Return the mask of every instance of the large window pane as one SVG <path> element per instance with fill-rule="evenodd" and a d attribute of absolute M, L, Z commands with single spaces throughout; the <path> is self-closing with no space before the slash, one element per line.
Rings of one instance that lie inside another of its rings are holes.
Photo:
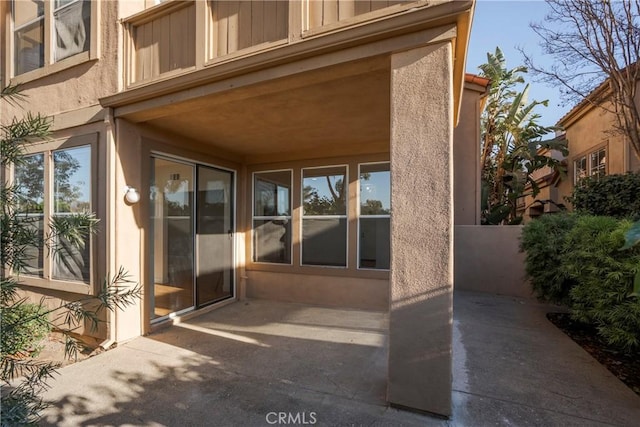
<path fill-rule="evenodd" d="M 253 227 L 254 225 L 254 262 L 280 263 L 291 264 L 291 220 L 286 219 L 260 220 L 254 220 Z"/>
<path fill-rule="evenodd" d="M 43 16 L 44 12 L 44 0 L 14 0 L 13 4 L 14 14 L 14 24 L 16 28 L 36 19 Z"/>
<path fill-rule="evenodd" d="M 66 1 L 55 1 L 61 7 L 54 11 L 54 24 L 56 40 L 55 49 L 55 62 L 81 52 L 88 51 L 90 44 L 90 37 L 91 3 L 87 0 L 74 2 Z"/>
<path fill-rule="evenodd" d="M 153 252 L 152 265 L 154 304 L 152 308 L 152 318 L 159 318 L 194 306 L 194 281 L 195 277 L 194 264 L 194 166 L 158 158 L 152 158 L 151 194 L 151 248 Z"/>
<path fill-rule="evenodd" d="M 302 264 L 309 265 L 338 266 L 342 267 L 346 266 L 346 252 L 347 218 L 304 218 L 302 234 L 303 239 L 302 252 Z"/>
<path fill-rule="evenodd" d="M 264 172 L 254 173 L 254 209 L 253 232 L 253 262 L 261 262 L 291 264 L 291 181 L 292 173 L 289 169 L 285 171 Z"/>
<path fill-rule="evenodd" d="M 391 211 L 390 196 L 390 163 L 360 164 L 359 185 L 360 189 L 359 224 L 359 268 L 384 269 L 389 269 L 390 259 L 390 215 Z"/>
<path fill-rule="evenodd" d="M 290 198 L 291 188 L 291 171 L 279 171 L 277 172 L 263 172 L 255 174 L 254 189 L 255 193 L 254 210 L 254 216 L 291 216 Z"/>
<path fill-rule="evenodd" d="M 359 263 L 360 268 L 383 269 L 389 269 L 390 261 L 390 246 L 389 242 L 390 230 L 390 218 L 368 218 L 364 217 L 360 219 L 360 248 Z"/>
<path fill-rule="evenodd" d="M 390 214 L 391 207 L 390 202 L 390 178 L 389 163 L 381 164 L 361 165 L 360 172 L 360 215 L 386 215 Z"/>
<path fill-rule="evenodd" d="M 346 173 L 346 168 L 345 166 L 327 168 L 309 169 L 303 170 L 303 203 L 304 215 L 346 215 L 346 208 L 347 186 L 345 181 Z"/>
<path fill-rule="evenodd" d="M 14 32 L 15 68 L 15 75 L 19 75 L 42 67 L 44 66 L 44 20 L 40 19 L 32 23 L 19 29 Z"/>
<path fill-rule="evenodd" d="M 91 213 L 91 150 L 90 146 L 53 151 L 53 186 L 54 196 L 53 205 L 54 209 L 52 221 L 57 222 L 74 221 L 75 226 L 80 225 L 78 214 Z M 88 283 L 90 279 L 90 243 L 91 239 L 88 234 L 79 248 L 63 237 L 54 242 L 53 253 L 53 268 L 52 275 L 53 279 L 82 281 Z"/>
<path fill-rule="evenodd" d="M 339 266 L 344 268 L 347 264 L 347 221 L 346 214 L 347 210 L 348 184 L 346 179 L 347 173 L 346 165 L 320 168 L 303 169 L 303 210 L 302 233 L 302 264 L 310 265 Z"/>
<path fill-rule="evenodd" d="M 18 200 L 17 207 L 18 218 L 24 224 L 29 232 L 17 244 L 25 246 L 25 260 L 24 265 L 16 266 L 20 274 L 34 275 L 43 278 L 44 253 L 44 154 L 37 154 L 23 157 L 23 162 L 15 166 L 14 173 Z"/>

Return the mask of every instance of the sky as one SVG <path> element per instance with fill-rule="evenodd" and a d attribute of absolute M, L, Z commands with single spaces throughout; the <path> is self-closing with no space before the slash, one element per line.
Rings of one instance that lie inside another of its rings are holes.
<path fill-rule="evenodd" d="M 535 63 L 543 65 L 551 63 L 553 58 L 543 54 L 539 46 L 539 38 L 528 25 L 532 22 L 541 23 L 549 9 L 544 1 L 500 0 L 478 0 L 473 22 L 466 67 L 466 71 L 470 73 L 479 74 L 478 66 L 486 62 L 488 52 L 494 52 L 496 47 L 500 47 L 506 59 L 508 69 L 524 64 L 524 59 L 517 48 L 521 48 L 529 53 L 533 58 Z M 549 100 L 549 107 L 540 106 L 536 108 L 535 112 L 541 115 L 540 124 L 548 126 L 554 125 L 565 113 L 569 111 L 572 105 L 562 105 L 558 89 L 536 81 L 534 76 L 526 73 L 525 80 L 531 84 L 529 92 L 529 100 Z"/>

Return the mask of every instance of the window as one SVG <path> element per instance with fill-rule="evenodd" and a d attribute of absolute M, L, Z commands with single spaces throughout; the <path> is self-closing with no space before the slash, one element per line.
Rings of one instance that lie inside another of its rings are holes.
<path fill-rule="evenodd" d="M 28 259 L 22 274 L 48 279 L 91 283 L 91 236 L 86 237 L 83 247 L 78 248 L 62 238 L 50 242 L 51 250 L 47 249 L 44 244 L 45 236 L 50 235 L 50 223 L 66 221 L 75 214 L 92 212 L 91 165 L 91 146 L 86 145 L 61 149 L 26 156 L 24 162 L 14 166 L 14 179 L 19 188 L 18 214 L 35 229 L 40 242 L 37 246 L 27 249 Z"/>
<path fill-rule="evenodd" d="M 44 67 L 83 52 L 89 52 L 91 39 L 91 14 L 92 2 L 88 0 L 55 0 L 51 1 L 37 0 L 13 0 L 13 23 L 14 75 L 20 75 L 36 69 Z"/>
<path fill-rule="evenodd" d="M 253 262 L 291 264 L 291 202 L 292 170 L 261 172 L 254 174 L 253 243 Z"/>
<path fill-rule="evenodd" d="M 302 265 L 313 265 L 343 267 L 347 267 L 347 199 L 348 195 L 347 170 L 346 166 L 302 169 L 302 198 L 303 202 L 302 223 Z"/>
<path fill-rule="evenodd" d="M 578 184 L 580 180 L 588 176 L 597 177 L 606 175 L 606 146 L 586 155 L 581 156 L 574 161 L 574 185 Z"/>
<path fill-rule="evenodd" d="M 389 269 L 390 261 L 390 215 L 391 211 L 390 196 L 390 172 L 389 163 L 377 163 L 373 164 L 361 164 L 359 168 L 359 218 L 358 222 L 359 232 L 359 252 L 358 260 L 360 269 Z"/>
<path fill-rule="evenodd" d="M 599 150 L 590 154 L 590 176 L 595 176 L 597 177 L 606 175 L 606 150 L 607 149 L 603 148 Z"/>

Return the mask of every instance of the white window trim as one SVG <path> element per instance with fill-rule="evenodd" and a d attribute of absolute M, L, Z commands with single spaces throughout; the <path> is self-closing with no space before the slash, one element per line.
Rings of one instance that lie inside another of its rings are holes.
<path fill-rule="evenodd" d="M 13 11 L 13 2 L 9 5 L 8 24 L 9 29 L 5 43 L 7 48 L 5 54 L 5 80 L 3 86 L 20 84 L 39 79 L 46 76 L 60 72 L 86 62 L 98 59 L 100 55 L 99 49 L 100 43 L 100 1 L 91 0 L 91 14 L 90 43 L 89 50 L 68 57 L 56 62 L 54 58 L 55 29 L 54 24 L 54 7 L 53 0 L 45 0 L 44 7 L 44 16 L 33 20 L 16 28 L 14 24 Z M 44 66 L 19 75 L 15 75 L 15 31 L 36 21 L 38 19 L 44 19 Z M 66 5 L 58 9 L 63 9 L 70 5 Z"/>
<path fill-rule="evenodd" d="M 582 178 L 578 178 L 577 174 L 578 168 L 576 167 L 577 163 L 584 159 L 585 163 L 585 178 L 587 178 L 595 175 L 593 172 L 595 168 L 592 163 L 592 155 L 604 151 L 605 157 L 608 156 L 608 145 L 606 144 L 598 146 L 598 148 L 590 150 L 581 154 L 574 158 L 573 163 L 573 185 L 577 186 Z M 604 175 L 608 175 L 608 169 L 605 163 L 604 171 Z"/>
<path fill-rule="evenodd" d="M 349 220 L 348 216 L 349 212 L 349 199 L 348 195 L 350 183 L 349 182 L 349 164 L 338 164 L 336 165 L 326 165 L 301 168 L 300 179 L 300 221 L 299 225 L 300 247 L 300 266 L 306 267 L 321 268 L 336 269 L 345 270 L 349 268 Z M 340 266 L 305 264 L 303 262 L 303 224 L 305 218 L 322 219 L 346 219 L 346 229 L 345 238 L 346 242 L 345 249 L 345 266 Z M 347 196 L 345 202 L 345 215 L 315 215 L 309 216 L 304 214 L 304 170 L 323 169 L 340 168 L 345 167 L 345 176 Z"/>
<path fill-rule="evenodd" d="M 255 227 L 254 225 L 256 220 L 287 220 L 292 224 L 290 229 L 292 234 L 294 229 L 293 220 L 293 214 L 294 174 L 294 169 L 276 169 L 274 170 L 267 170 L 253 171 L 252 176 L 251 215 L 252 213 L 251 228 L 251 246 L 250 259 L 252 264 L 265 265 L 272 265 L 293 266 L 293 262 L 294 258 L 293 253 L 293 235 L 291 237 L 289 250 L 291 255 L 289 263 L 279 263 L 255 260 Z M 289 215 L 287 216 L 278 215 L 274 216 L 255 216 L 255 183 L 257 174 L 275 173 L 277 172 L 290 172 L 290 184 L 289 207 Z"/>
<path fill-rule="evenodd" d="M 381 162 L 372 162 L 360 163 L 358 164 L 357 195 L 356 199 L 357 207 L 357 236 L 356 240 L 357 250 L 357 270 L 372 271 L 390 271 L 390 269 L 372 268 L 360 267 L 360 222 L 361 218 L 374 219 L 391 219 L 391 214 L 385 215 L 361 215 L 361 200 L 360 196 L 361 192 L 360 184 L 361 168 L 363 166 L 370 165 L 385 164 L 389 165 L 389 173 L 390 171 L 390 161 L 383 161 Z"/>

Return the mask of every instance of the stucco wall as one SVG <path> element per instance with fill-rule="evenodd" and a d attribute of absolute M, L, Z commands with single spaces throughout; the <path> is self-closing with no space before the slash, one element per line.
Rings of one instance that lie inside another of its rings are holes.
<path fill-rule="evenodd" d="M 354 308 L 359 309 L 384 311 L 388 310 L 389 287 L 388 280 L 382 280 L 366 278 L 313 275 L 305 274 L 290 274 L 261 271 L 247 271 L 247 281 L 246 296 L 250 298 L 258 298 L 300 303 L 305 303 Z"/>
<path fill-rule="evenodd" d="M 524 260 L 525 254 L 519 251 L 519 241 L 523 226 L 474 226 L 456 225 L 454 232 L 455 274 L 454 289 L 483 292 L 520 297 L 532 297 L 529 285 L 525 279 Z"/>
<path fill-rule="evenodd" d="M 454 223 L 469 225 L 480 224 L 480 171 L 479 167 L 480 151 L 480 130 L 481 96 L 485 89 L 475 85 L 465 85 L 462 98 L 459 123 L 454 132 L 453 152 L 454 156 Z"/>
<path fill-rule="evenodd" d="M 615 125 L 613 114 L 598 108 L 592 108 L 582 116 L 566 125 L 566 137 L 568 141 L 569 149 L 567 177 L 559 184 L 559 201 L 564 203 L 564 197 L 569 196 L 573 188 L 574 160 L 601 147 L 607 147 L 607 174 L 621 174 L 630 171 L 640 171 L 640 162 L 633 150 L 622 136 L 611 132 Z"/>
<path fill-rule="evenodd" d="M 118 23 L 117 19 L 118 1 L 93 2 L 99 7 L 98 48 L 99 57 L 42 77 L 37 79 L 21 83 L 23 94 L 27 96 L 26 101 L 19 107 L 3 102 L 0 113 L 1 122 L 14 116 L 20 117 L 27 111 L 38 112 L 44 115 L 52 116 L 58 113 L 71 111 L 98 104 L 99 98 L 116 92 L 118 79 L 118 61 L 117 57 L 118 39 Z M 5 50 L 3 45 L 2 51 L 4 55 Z"/>
<path fill-rule="evenodd" d="M 391 221 L 391 297 L 388 390 L 388 400 L 394 405 L 413 408 L 448 416 L 451 412 L 451 358 L 453 263 L 452 239 L 453 215 L 453 112 L 452 47 L 448 42 L 391 55 L 391 171 L 393 211 Z"/>

